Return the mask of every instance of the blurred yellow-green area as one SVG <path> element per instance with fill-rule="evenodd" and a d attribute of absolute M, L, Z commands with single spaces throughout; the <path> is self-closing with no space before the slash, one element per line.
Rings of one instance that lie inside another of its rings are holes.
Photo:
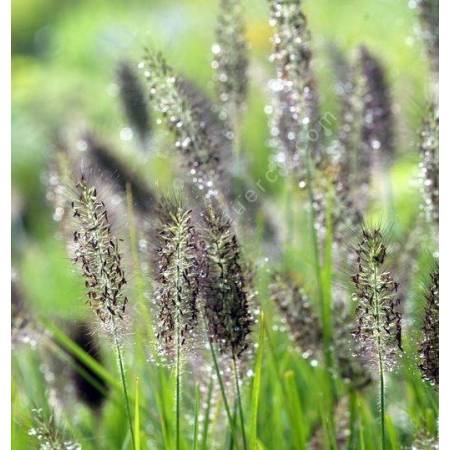
<path fill-rule="evenodd" d="M 90 313 L 83 300 L 83 283 L 71 266 L 64 244 L 55 238 L 57 227 L 52 218 L 53 211 L 46 199 L 45 173 L 60 129 L 80 130 L 87 127 L 111 145 L 154 186 L 166 186 L 171 180 L 171 169 L 164 157 L 152 158 L 152 152 L 133 151 L 133 142 L 121 139 L 121 132 L 127 123 L 117 97 L 116 72 L 119 62 L 125 60 L 137 66 L 146 47 L 161 50 L 175 70 L 191 79 L 213 97 L 214 93 L 211 48 L 213 43 L 219 0 L 13 0 L 12 7 L 12 237 L 13 266 L 20 276 L 22 288 L 33 312 L 40 317 L 72 320 Z M 349 58 L 360 44 L 365 44 L 384 65 L 392 93 L 396 126 L 396 159 L 390 171 L 395 215 L 389 215 L 384 204 L 373 206 L 373 219 L 387 225 L 396 241 L 419 214 L 421 199 L 416 181 L 418 166 L 417 134 L 427 104 L 429 72 L 424 47 L 418 35 L 418 17 L 406 0 L 304 0 L 304 10 L 311 30 L 314 53 L 313 68 L 318 80 L 322 113 L 329 111 L 337 114 L 338 108 L 334 91 L 335 76 L 330 59 L 330 44 L 336 45 Z M 250 174 L 255 182 L 262 179 L 270 160 L 269 133 L 264 106 L 269 103 L 267 84 L 275 72 L 269 61 L 271 29 L 268 24 L 269 8 L 267 0 L 245 0 L 244 4 L 248 39 L 250 46 L 250 95 L 243 125 L 242 148 L 248 160 Z M 172 155 L 172 140 L 152 115 L 160 153 Z M 282 189 L 277 183 L 267 186 L 266 195 L 276 204 L 281 204 Z M 305 255 L 299 254 L 292 259 L 300 264 Z M 39 391 L 29 379 L 29 392 Z M 407 396 L 414 397 L 413 387 L 408 387 Z M 400 423 L 406 411 L 398 411 Z"/>

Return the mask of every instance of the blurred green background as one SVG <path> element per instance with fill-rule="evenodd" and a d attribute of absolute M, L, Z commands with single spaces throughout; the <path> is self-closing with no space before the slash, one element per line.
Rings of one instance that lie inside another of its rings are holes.
<path fill-rule="evenodd" d="M 146 46 L 163 51 L 171 65 L 213 95 L 211 55 L 218 6 L 216 0 L 84 0 L 14 0 L 12 6 L 12 237 L 13 265 L 19 273 L 25 296 L 34 312 L 44 317 L 72 319 L 90 314 L 83 301 L 83 284 L 71 265 L 63 241 L 54 238 L 58 226 L 52 221 L 52 210 L 46 199 L 45 173 L 57 131 L 65 127 L 80 128 L 88 126 L 112 145 L 154 185 L 168 183 L 170 171 L 164 158 L 154 159 L 148 154 L 133 151 L 133 143 L 120 140 L 120 132 L 127 124 L 119 104 L 115 76 L 118 62 L 125 59 L 137 65 Z M 335 43 L 348 57 L 363 42 L 385 65 L 393 96 L 397 133 L 396 158 L 391 174 L 396 215 L 391 225 L 394 239 L 402 234 L 419 213 L 421 200 L 416 180 L 418 169 L 417 134 L 428 96 L 428 76 L 425 52 L 417 31 L 418 19 L 406 0 L 305 0 L 304 8 L 312 34 L 314 53 L 314 69 L 318 79 L 322 112 L 338 112 L 333 86 L 334 80 L 328 46 Z M 255 181 L 262 177 L 269 163 L 268 130 L 264 106 L 268 103 L 267 82 L 274 74 L 268 58 L 271 51 L 268 2 L 264 0 L 243 1 L 246 13 L 247 34 L 251 49 L 249 105 L 243 128 L 243 150 L 248 158 L 250 172 Z M 155 126 L 163 151 L 171 144 L 161 127 Z M 280 186 L 267 185 L 267 197 L 275 199 L 280 198 Z M 38 391 L 31 377 L 27 382 L 28 392 Z M 34 365 L 36 357 L 31 354 L 29 365 Z M 395 418 L 402 422 L 404 410 Z"/>

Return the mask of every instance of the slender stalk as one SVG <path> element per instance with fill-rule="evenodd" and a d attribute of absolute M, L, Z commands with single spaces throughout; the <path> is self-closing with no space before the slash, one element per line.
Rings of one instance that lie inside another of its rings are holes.
<path fill-rule="evenodd" d="M 296 421 L 294 412 L 293 412 L 291 403 L 291 399 L 285 383 L 282 377 L 281 372 L 278 361 L 276 356 L 270 333 L 270 329 L 266 321 L 264 321 L 264 327 L 273 366 L 284 398 L 285 403 L 288 407 L 287 409 L 290 421 L 293 428 L 296 441 L 298 448 L 304 448 L 303 434 L 303 421 L 300 422 Z"/>
<path fill-rule="evenodd" d="M 326 367 L 329 375 L 334 403 L 337 398 L 336 387 L 332 373 L 333 369 L 333 361 L 331 351 L 332 332 L 330 318 L 330 307 L 329 303 L 326 299 L 322 284 L 322 267 L 320 259 L 320 251 L 318 238 L 315 224 L 317 219 L 314 207 L 314 194 L 312 185 L 313 177 L 311 165 L 311 158 L 309 145 L 307 145 L 306 154 L 307 180 L 307 185 L 308 197 L 310 205 L 310 228 L 313 246 L 314 264 L 321 310 L 322 324 L 324 337 L 323 341 Z M 327 226 L 331 225 L 330 220 L 327 220 Z"/>
<path fill-rule="evenodd" d="M 177 328 L 177 333 L 176 356 L 176 449 L 179 450 L 180 448 L 180 411 L 181 407 L 180 402 L 180 386 L 181 382 L 180 377 L 180 340 L 179 331 Z"/>
<path fill-rule="evenodd" d="M 380 330 L 381 324 L 380 325 L 379 306 L 379 301 L 377 285 L 377 279 L 378 277 L 376 264 L 373 264 L 373 287 L 375 307 L 376 320 L 377 328 L 377 347 L 378 359 L 379 379 L 380 389 L 379 393 L 380 409 L 380 416 L 381 438 L 381 446 L 382 450 L 385 450 L 385 410 L 384 387 L 384 371 L 382 355 L 382 346 L 380 334 Z"/>
<path fill-rule="evenodd" d="M 115 322 L 113 319 L 113 333 L 117 354 L 119 365 L 120 374 L 123 391 L 129 425 L 132 440 L 133 448 L 135 450 L 135 441 L 132 420 L 131 411 L 129 401 L 129 399 L 126 382 L 122 353 L 120 347 L 120 342 L 119 344 L 116 328 Z"/>
<path fill-rule="evenodd" d="M 211 403 L 213 387 L 213 378 L 211 375 L 211 377 L 208 388 L 207 399 L 205 415 L 205 419 L 204 423 L 202 439 L 202 450 L 206 450 L 207 448 L 207 441 L 208 433 L 210 418 L 209 419 L 210 413 Z"/>
<path fill-rule="evenodd" d="M 240 391 L 239 380 L 237 368 L 236 357 L 233 353 L 233 368 L 235 383 L 236 387 L 237 401 L 239 412 L 241 429 L 242 431 L 242 435 L 244 450 L 248 449 L 247 448 L 247 442 L 245 429 L 244 416 L 243 412 L 241 396 Z"/>
<path fill-rule="evenodd" d="M 234 426 L 229 406 L 225 391 L 223 380 L 220 371 L 217 360 L 217 357 L 214 349 L 214 345 L 211 339 L 212 338 L 208 338 L 209 345 L 213 361 L 214 368 L 219 382 L 220 389 L 224 404 L 228 420 L 231 428 L 234 429 Z"/>
<path fill-rule="evenodd" d="M 381 357 L 379 357 L 379 361 L 380 395 L 380 414 L 381 428 L 382 450 L 385 450 L 385 411 L 384 388 L 384 378 L 383 363 Z"/>
<path fill-rule="evenodd" d="M 193 450 L 197 450 L 198 427 L 198 415 L 200 404 L 200 395 L 199 386 L 197 385 L 195 389 L 195 403 L 194 407 L 195 411 L 194 416 L 194 421 L 193 440 Z"/>

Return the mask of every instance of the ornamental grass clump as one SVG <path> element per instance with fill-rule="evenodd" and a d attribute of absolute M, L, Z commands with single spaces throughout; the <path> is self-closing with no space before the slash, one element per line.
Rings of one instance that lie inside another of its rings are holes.
<path fill-rule="evenodd" d="M 387 252 L 384 236 L 379 228 L 364 228 L 356 251 L 358 265 L 356 274 L 352 277 L 356 290 L 352 297 L 357 304 L 356 309 L 356 326 L 353 333 L 355 338 L 359 340 L 363 356 L 369 360 L 378 370 L 380 389 L 380 407 L 381 443 L 382 449 L 386 448 L 385 430 L 385 372 L 392 370 L 399 356 L 403 350 L 401 340 L 401 319 L 397 291 L 397 285 L 389 272 L 385 270 L 385 260 Z"/>
<path fill-rule="evenodd" d="M 430 275 L 429 283 L 425 297 L 426 302 L 422 330 L 422 336 L 420 341 L 419 354 L 420 363 L 419 364 L 423 379 L 437 388 L 439 387 L 439 268 L 437 267 Z"/>

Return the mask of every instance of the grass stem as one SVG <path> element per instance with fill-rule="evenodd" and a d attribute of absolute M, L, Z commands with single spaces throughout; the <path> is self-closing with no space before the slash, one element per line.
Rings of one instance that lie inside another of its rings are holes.
<path fill-rule="evenodd" d="M 135 441 L 133 427 L 131 412 L 127 387 L 125 376 L 125 372 L 124 367 L 122 354 L 116 328 L 115 321 L 113 321 L 113 333 L 116 349 L 118 359 L 119 367 L 120 374 L 124 397 L 126 409 L 127 416 L 132 440 L 133 449 L 135 449 Z"/>
<path fill-rule="evenodd" d="M 236 357 L 237 356 L 233 355 L 233 368 L 235 384 L 236 388 L 237 402 L 239 413 L 242 435 L 244 450 L 247 450 L 247 441 L 246 437 L 244 417 L 240 389 L 239 383 L 239 379 L 237 367 Z"/>

